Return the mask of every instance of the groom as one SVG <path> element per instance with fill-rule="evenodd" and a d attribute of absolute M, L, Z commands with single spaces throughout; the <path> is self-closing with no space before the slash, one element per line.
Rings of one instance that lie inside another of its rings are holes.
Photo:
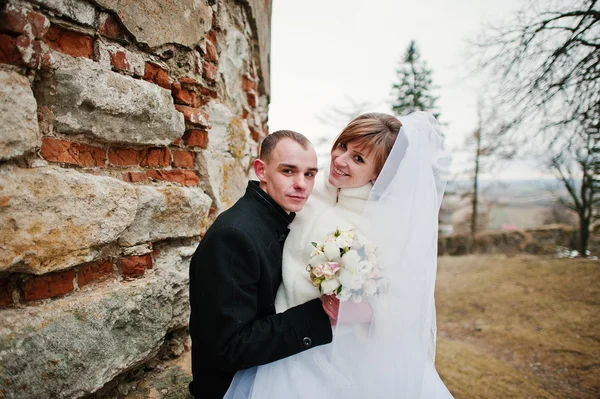
<path fill-rule="evenodd" d="M 254 163 L 254 170 L 260 182 L 250 180 L 244 196 L 228 210 L 219 215 L 202 239 L 191 261 L 190 270 L 190 299 L 191 311 L 189 328 L 192 341 L 192 365 L 193 379 L 189 390 L 197 399 L 221 399 L 226 392 L 236 371 L 272 362 L 300 352 L 332 341 L 332 331 L 329 317 L 324 311 L 319 298 L 277 314 L 274 305 L 275 297 L 282 278 L 282 249 L 295 213 L 301 210 L 312 190 L 317 169 L 317 158 L 313 146 L 303 135 L 290 131 L 277 131 L 267 136 L 262 143 L 260 157 Z"/>

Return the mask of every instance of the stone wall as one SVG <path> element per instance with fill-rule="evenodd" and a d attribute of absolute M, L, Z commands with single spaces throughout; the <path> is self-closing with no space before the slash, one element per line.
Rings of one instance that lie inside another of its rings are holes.
<path fill-rule="evenodd" d="M 167 338 L 185 330 L 188 318 L 188 264 L 194 249 L 216 214 L 236 201 L 244 190 L 251 161 L 266 130 L 269 83 L 270 0 L 183 0 L 174 2 L 159 0 L 10 0 L 0 5 L 0 306 L 0 397 L 15 398 L 46 397 L 75 398 L 96 392 L 118 376 L 154 358 Z"/>

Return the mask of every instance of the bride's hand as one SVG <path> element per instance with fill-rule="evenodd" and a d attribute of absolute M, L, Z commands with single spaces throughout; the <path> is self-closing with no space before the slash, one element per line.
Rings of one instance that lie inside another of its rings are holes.
<path fill-rule="evenodd" d="M 322 306 L 324 310 L 329 317 L 332 326 L 336 326 L 339 310 L 340 302 L 338 298 L 333 295 L 322 295 L 320 298 L 322 302 Z"/>

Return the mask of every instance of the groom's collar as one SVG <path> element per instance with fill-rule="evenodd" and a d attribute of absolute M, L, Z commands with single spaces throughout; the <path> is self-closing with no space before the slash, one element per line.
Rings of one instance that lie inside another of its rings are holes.
<path fill-rule="evenodd" d="M 268 212 L 272 217 L 273 221 L 279 226 L 286 229 L 293 220 L 295 216 L 295 212 L 288 213 L 284 211 L 282 207 L 273 200 L 265 191 L 261 189 L 258 181 L 252 180 L 248 184 L 246 194 L 248 196 L 258 199 L 260 203 L 264 205 Z"/>

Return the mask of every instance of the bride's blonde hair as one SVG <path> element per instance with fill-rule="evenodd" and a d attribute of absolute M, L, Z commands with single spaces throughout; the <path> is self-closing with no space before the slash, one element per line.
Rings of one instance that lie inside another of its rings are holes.
<path fill-rule="evenodd" d="M 367 113 L 359 116 L 349 123 L 339 135 L 333 145 L 332 152 L 341 143 L 347 144 L 351 142 L 357 146 L 368 154 L 373 154 L 373 158 L 375 163 L 375 173 L 380 173 L 394 144 L 402 123 L 394 116 L 382 113 Z"/>

